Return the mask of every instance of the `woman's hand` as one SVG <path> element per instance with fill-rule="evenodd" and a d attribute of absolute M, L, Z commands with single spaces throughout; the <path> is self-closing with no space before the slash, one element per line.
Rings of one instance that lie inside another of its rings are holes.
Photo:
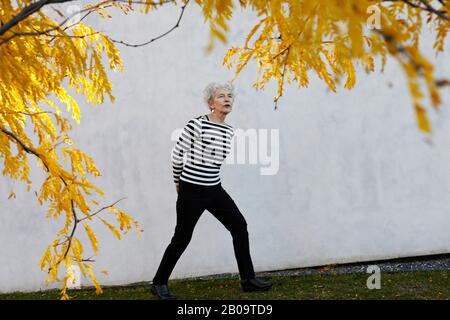
<path fill-rule="evenodd" d="M 179 183 L 176 183 L 175 185 L 177 193 L 179 193 Z"/>

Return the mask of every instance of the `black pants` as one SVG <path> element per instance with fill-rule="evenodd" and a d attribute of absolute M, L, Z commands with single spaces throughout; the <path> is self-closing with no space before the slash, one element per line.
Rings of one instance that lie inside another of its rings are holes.
<path fill-rule="evenodd" d="M 215 216 L 225 227 L 230 232 L 233 239 L 234 251 L 241 279 L 249 279 L 255 277 L 253 266 L 250 254 L 249 243 L 247 228 L 247 223 L 233 200 L 222 187 L 221 184 L 214 186 L 203 186 L 190 183 L 180 180 L 180 188 L 176 204 L 177 220 L 175 231 L 170 243 L 166 249 L 156 274 L 153 280 L 153 284 L 167 284 L 169 278 L 178 260 L 187 247 L 191 239 L 195 226 L 205 209 Z"/>

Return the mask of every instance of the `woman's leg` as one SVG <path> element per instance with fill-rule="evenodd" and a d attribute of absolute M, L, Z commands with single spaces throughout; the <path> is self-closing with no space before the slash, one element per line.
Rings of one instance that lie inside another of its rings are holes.
<path fill-rule="evenodd" d="M 210 212 L 219 220 L 232 235 L 235 255 L 236 258 L 241 280 L 255 278 L 255 273 L 254 271 L 250 253 L 248 233 L 247 228 L 247 224 L 245 219 L 232 199 L 224 189 L 221 186 L 214 196 L 214 198 L 206 208 Z"/>
<path fill-rule="evenodd" d="M 175 229 L 175 231 L 170 243 L 166 249 L 156 274 L 153 279 L 153 284 L 161 285 L 162 284 L 167 284 L 169 278 L 177 262 L 187 247 L 192 237 L 194 228 L 205 208 L 205 203 L 204 199 L 190 197 L 190 195 L 180 191 L 178 196 L 176 205 L 177 217 L 177 223 Z"/>

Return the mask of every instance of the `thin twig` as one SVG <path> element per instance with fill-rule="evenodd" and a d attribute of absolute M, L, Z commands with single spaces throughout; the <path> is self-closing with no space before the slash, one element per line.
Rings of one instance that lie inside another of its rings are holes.
<path fill-rule="evenodd" d="M 186 7 L 189 2 L 189 0 L 181 7 L 181 12 L 178 19 L 176 23 L 171 29 L 160 35 L 146 42 L 139 44 L 130 44 L 120 40 L 115 40 L 110 38 L 113 42 L 125 45 L 125 46 L 134 47 L 138 47 L 147 45 L 169 34 L 170 33 L 179 26 L 180 22 L 182 18 Z"/>
<path fill-rule="evenodd" d="M 89 219 L 96 215 L 102 211 L 109 208 L 114 206 L 119 202 L 122 200 L 127 199 L 127 197 L 123 197 L 112 204 L 104 207 L 98 210 L 94 213 L 90 215 L 88 216 L 90 217 L 85 217 L 78 220 L 78 222 L 80 222 L 84 220 Z"/>

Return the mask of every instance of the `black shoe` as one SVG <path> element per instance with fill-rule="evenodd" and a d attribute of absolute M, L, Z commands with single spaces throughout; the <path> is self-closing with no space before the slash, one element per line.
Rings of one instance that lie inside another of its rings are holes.
<path fill-rule="evenodd" d="M 241 280 L 241 284 L 242 290 L 246 292 L 257 291 L 265 291 L 269 290 L 272 286 L 273 285 L 269 282 L 264 281 L 254 278 L 253 279 Z"/>
<path fill-rule="evenodd" d="M 151 287 L 151 291 L 154 295 L 163 300 L 175 300 L 176 298 L 176 296 L 170 292 L 170 291 L 167 285 L 158 285 L 152 284 Z"/>

